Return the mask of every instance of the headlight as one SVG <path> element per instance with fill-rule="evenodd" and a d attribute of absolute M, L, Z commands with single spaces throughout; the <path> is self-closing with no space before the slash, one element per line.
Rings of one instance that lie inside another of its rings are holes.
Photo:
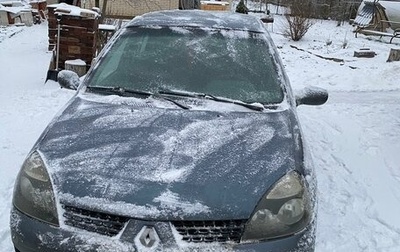
<path fill-rule="evenodd" d="M 35 218 L 53 225 L 59 225 L 54 195 L 51 182 L 43 161 L 39 153 L 35 151 L 26 159 L 18 175 L 15 183 L 13 201 L 14 206 L 20 211 L 29 216 Z"/>
<path fill-rule="evenodd" d="M 309 194 L 302 178 L 297 172 L 290 172 L 281 178 L 261 200 L 256 208 L 254 213 L 246 225 L 242 240 L 245 241 L 269 239 L 290 235 L 301 230 L 306 227 L 310 220 L 311 203 Z"/>

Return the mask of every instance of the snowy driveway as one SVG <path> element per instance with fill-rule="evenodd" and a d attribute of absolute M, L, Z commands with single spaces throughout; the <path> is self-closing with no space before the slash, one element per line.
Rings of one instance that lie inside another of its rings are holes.
<path fill-rule="evenodd" d="M 398 215 L 398 209 L 400 202 L 400 154 L 400 112 L 399 91 L 381 92 L 331 92 L 330 100 L 325 106 L 317 108 L 300 108 L 299 112 L 303 125 L 304 132 L 312 148 L 317 172 L 319 193 L 320 197 L 317 237 L 317 251 L 400 251 L 400 219 Z"/>
<path fill-rule="evenodd" d="M 305 40 L 295 46 L 321 54 L 333 53 L 335 57 L 347 58 L 345 65 L 327 61 L 305 52 L 291 48 L 288 41 L 278 34 L 273 34 L 293 85 L 295 89 L 308 85 L 320 86 L 328 89 L 331 95 L 328 103 L 320 107 L 299 106 L 299 114 L 306 137 L 314 155 L 319 187 L 320 198 L 317 237 L 317 252 L 346 251 L 400 251 L 400 219 L 398 213 L 400 206 L 400 88 L 399 80 L 400 62 L 385 63 L 389 44 L 363 38 L 353 39 L 351 34 L 346 35 L 352 27 L 335 28 L 334 22 L 321 22 L 311 29 Z M 8 224 L 13 182 L 20 166 L 31 147 L 44 128 L 55 114 L 74 92 L 59 89 L 57 85 L 51 81 L 44 85 L 50 55 L 47 51 L 47 23 L 31 27 L 26 27 L 12 37 L 3 36 L 0 43 L 0 203 L 0 251 L 12 251 Z M 354 59 L 350 56 L 354 50 L 366 46 L 376 49 L 379 54 L 373 59 Z M 348 39 L 348 48 L 343 50 L 336 48 L 341 46 L 343 38 Z M 332 46 L 328 48 L 324 42 L 328 38 L 333 40 Z"/>

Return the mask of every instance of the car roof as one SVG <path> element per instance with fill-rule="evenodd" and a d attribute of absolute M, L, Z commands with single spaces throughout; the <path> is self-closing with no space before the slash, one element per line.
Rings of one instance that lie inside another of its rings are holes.
<path fill-rule="evenodd" d="M 136 17 L 129 22 L 126 27 L 151 26 L 174 27 L 190 27 L 209 28 L 233 30 L 239 30 L 263 33 L 267 30 L 263 26 L 262 22 L 255 17 L 250 15 L 228 12 L 215 11 L 189 10 L 169 10 L 167 11 L 160 11 L 143 14 L 143 15 Z"/>

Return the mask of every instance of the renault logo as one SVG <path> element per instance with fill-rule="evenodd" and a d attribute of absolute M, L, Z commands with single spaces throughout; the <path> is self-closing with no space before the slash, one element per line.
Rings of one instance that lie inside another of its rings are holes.
<path fill-rule="evenodd" d="M 139 241 L 144 247 L 149 248 L 153 247 L 159 239 L 156 232 L 154 228 L 152 227 L 145 226 L 142 230 L 139 235 Z"/>

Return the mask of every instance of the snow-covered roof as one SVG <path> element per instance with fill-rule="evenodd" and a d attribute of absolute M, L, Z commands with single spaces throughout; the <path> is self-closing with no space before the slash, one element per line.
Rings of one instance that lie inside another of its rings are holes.
<path fill-rule="evenodd" d="M 135 18 L 130 22 L 128 23 L 127 27 L 144 26 L 167 26 L 184 27 L 182 26 L 191 27 L 205 27 L 223 29 L 248 31 L 264 33 L 265 30 L 260 20 L 252 16 L 228 12 L 209 12 L 197 10 L 166 10 L 168 11 L 163 11 L 148 13 Z"/>
<path fill-rule="evenodd" d="M 0 0 L 0 3 L 5 3 L 6 4 L 14 2 L 21 2 L 19 1 L 12 1 L 4 0 Z"/>
<path fill-rule="evenodd" d="M 16 4 L 12 6 L 14 7 L 7 7 L 3 5 L 4 3 L 3 1 L 1 5 L 0 3 L 0 10 L 8 12 L 13 14 L 17 14 L 21 12 L 28 11 L 32 10 L 30 5 L 26 5 L 20 4 L 22 5 Z M 10 5 L 11 5 L 10 2 L 5 2 Z"/>
<path fill-rule="evenodd" d="M 400 28 L 400 1 L 396 0 L 397 1 L 378 1 L 377 4 L 380 4 L 384 9 L 389 22 L 390 21 L 394 22 L 396 23 L 391 23 L 391 27 L 394 29 L 395 28 Z M 358 10 L 358 14 L 355 20 L 355 23 L 361 26 L 367 25 L 372 21 L 374 14 L 375 16 L 375 12 L 374 8 L 375 2 L 371 0 L 364 0 L 360 5 Z M 395 22 L 399 22 L 398 24 Z"/>
<path fill-rule="evenodd" d="M 65 4 L 67 3 L 62 3 L 58 4 L 48 5 L 48 7 L 56 9 L 55 10 L 55 12 L 59 12 L 63 14 L 62 15 L 81 16 L 85 15 L 86 16 L 90 15 L 89 16 L 97 17 L 100 15 L 96 12 L 91 10 L 85 9 L 76 6 Z M 83 15 L 81 14 L 84 13 Z"/>
<path fill-rule="evenodd" d="M 357 16 L 354 21 L 354 23 L 360 26 L 366 26 L 370 24 L 373 19 L 375 11 L 374 10 L 374 6 L 370 4 L 366 4 L 359 8 L 359 10 Z"/>

